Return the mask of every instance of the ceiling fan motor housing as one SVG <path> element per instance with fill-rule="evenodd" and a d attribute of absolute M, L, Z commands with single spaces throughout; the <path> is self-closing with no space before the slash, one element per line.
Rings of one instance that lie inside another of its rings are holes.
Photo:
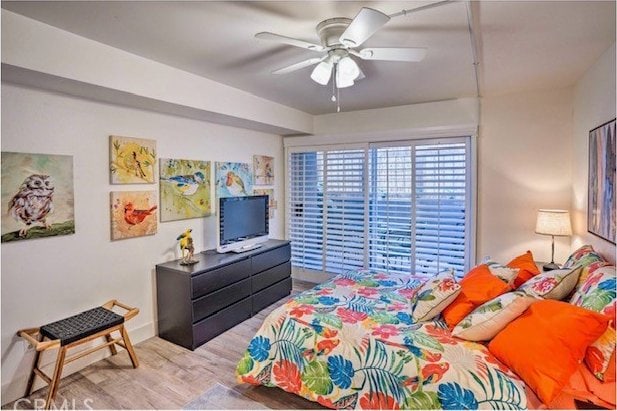
<path fill-rule="evenodd" d="M 348 18 L 342 18 L 333 18 L 325 20 L 319 23 L 316 28 L 317 34 L 320 36 L 321 44 L 325 47 L 341 46 L 340 37 L 349 25 L 351 24 L 352 20 Z"/>

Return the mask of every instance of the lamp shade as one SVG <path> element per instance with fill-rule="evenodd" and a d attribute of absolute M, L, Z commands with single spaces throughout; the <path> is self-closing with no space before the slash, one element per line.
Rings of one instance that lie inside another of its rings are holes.
<path fill-rule="evenodd" d="M 316 66 L 311 74 L 311 78 L 316 82 L 322 85 L 327 85 L 330 79 L 332 71 L 333 65 L 328 61 L 323 61 Z"/>
<path fill-rule="evenodd" d="M 538 212 L 535 232 L 538 234 L 558 236 L 570 236 L 572 233 L 569 210 L 562 210 L 540 209 Z"/>

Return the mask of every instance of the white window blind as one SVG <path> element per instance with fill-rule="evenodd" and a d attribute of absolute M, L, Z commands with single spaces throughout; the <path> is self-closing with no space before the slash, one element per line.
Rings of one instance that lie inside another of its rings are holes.
<path fill-rule="evenodd" d="M 336 273 L 364 267 L 387 272 L 428 274 L 432 275 L 447 268 L 453 268 L 461 276 L 469 266 L 471 198 L 470 138 L 460 138 L 455 140 L 441 141 L 420 140 L 386 146 L 372 146 L 366 149 L 301 152 L 291 152 L 289 156 L 289 206 L 288 237 L 292 242 L 292 264 L 297 267 Z"/>

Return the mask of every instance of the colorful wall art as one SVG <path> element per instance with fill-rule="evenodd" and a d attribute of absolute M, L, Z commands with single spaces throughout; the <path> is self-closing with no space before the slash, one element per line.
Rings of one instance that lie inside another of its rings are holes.
<path fill-rule="evenodd" d="M 588 231 L 613 243 L 616 241 L 616 200 L 615 195 L 616 185 L 616 150 L 615 119 L 590 131 L 589 150 L 588 212 Z"/>
<path fill-rule="evenodd" d="M 160 159 L 159 170 L 160 176 L 159 180 L 160 188 L 161 222 L 201 217 L 211 215 L 211 163 L 207 161 L 174 159 Z"/>
<path fill-rule="evenodd" d="M 111 239 L 114 240 L 151 235 L 157 233 L 157 195 L 156 191 L 123 191 L 119 192 L 111 192 L 110 200 L 111 204 Z"/>
<path fill-rule="evenodd" d="M 253 168 L 255 181 L 255 185 L 274 185 L 274 158 L 272 157 L 261 155 L 253 155 Z"/>
<path fill-rule="evenodd" d="M 216 162 L 215 165 L 216 193 L 219 198 L 224 197 L 245 196 L 253 194 L 253 178 L 248 164 L 244 163 L 220 162 Z"/>
<path fill-rule="evenodd" d="M 1 190 L 2 212 L 1 220 L 2 242 L 16 241 L 20 240 L 71 234 L 75 233 L 74 212 L 73 169 L 73 157 L 64 155 L 35 154 L 23 153 L 1 152 Z"/>
<path fill-rule="evenodd" d="M 110 136 L 110 178 L 111 184 L 125 184 L 154 183 L 154 172 L 156 157 L 156 141 L 152 140 L 126 137 Z"/>
<path fill-rule="evenodd" d="M 269 199 L 269 219 L 273 219 L 275 210 L 277 207 L 277 201 L 275 200 L 274 193 L 274 189 L 255 188 L 253 194 L 256 195 L 268 195 Z"/>

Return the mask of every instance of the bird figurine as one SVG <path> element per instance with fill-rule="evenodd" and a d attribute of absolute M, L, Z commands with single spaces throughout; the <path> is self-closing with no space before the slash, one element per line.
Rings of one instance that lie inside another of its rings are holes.
<path fill-rule="evenodd" d="M 40 223 L 47 229 L 51 229 L 51 225 L 47 222 L 47 216 L 54 211 L 53 201 L 54 187 L 52 179 L 49 175 L 37 174 L 32 174 L 25 179 L 21 185 L 18 191 L 9 202 L 8 207 L 9 214 L 16 220 L 25 224 L 24 228 L 20 229 L 19 234 L 20 237 L 25 237 L 33 224 Z"/>
<path fill-rule="evenodd" d="M 193 229 L 188 229 L 177 237 L 182 255 L 182 259 L 180 264 L 184 265 L 188 265 L 193 264 L 199 262 L 193 259 L 194 250 L 193 241 L 191 234 Z M 185 251 L 188 252 L 185 257 Z"/>
<path fill-rule="evenodd" d="M 194 194 L 199 187 L 199 185 L 205 183 L 205 175 L 200 171 L 195 172 L 195 173 L 187 175 L 178 175 L 170 177 L 163 178 L 164 180 L 175 184 L 176 188 L 181 192 L 183 196 L 190 196 Z"/>
<path fill-rule="evenodd" d="M 248 195 L 245 189 L 244 182 L 236 173 L 232 171 L 228 171 L 226 176 L 226 180 L 225 185 L 230 194 L 234 196 Z"/>
<path fill-rule="evenodd" d="M 132 202 L 126 202 L 124 209 L 124 219 L 130 226 L 136 225 L 141 223 L 157 209 L 157 205 L 152 206 L 150 209 L 135 209 Z"/>

